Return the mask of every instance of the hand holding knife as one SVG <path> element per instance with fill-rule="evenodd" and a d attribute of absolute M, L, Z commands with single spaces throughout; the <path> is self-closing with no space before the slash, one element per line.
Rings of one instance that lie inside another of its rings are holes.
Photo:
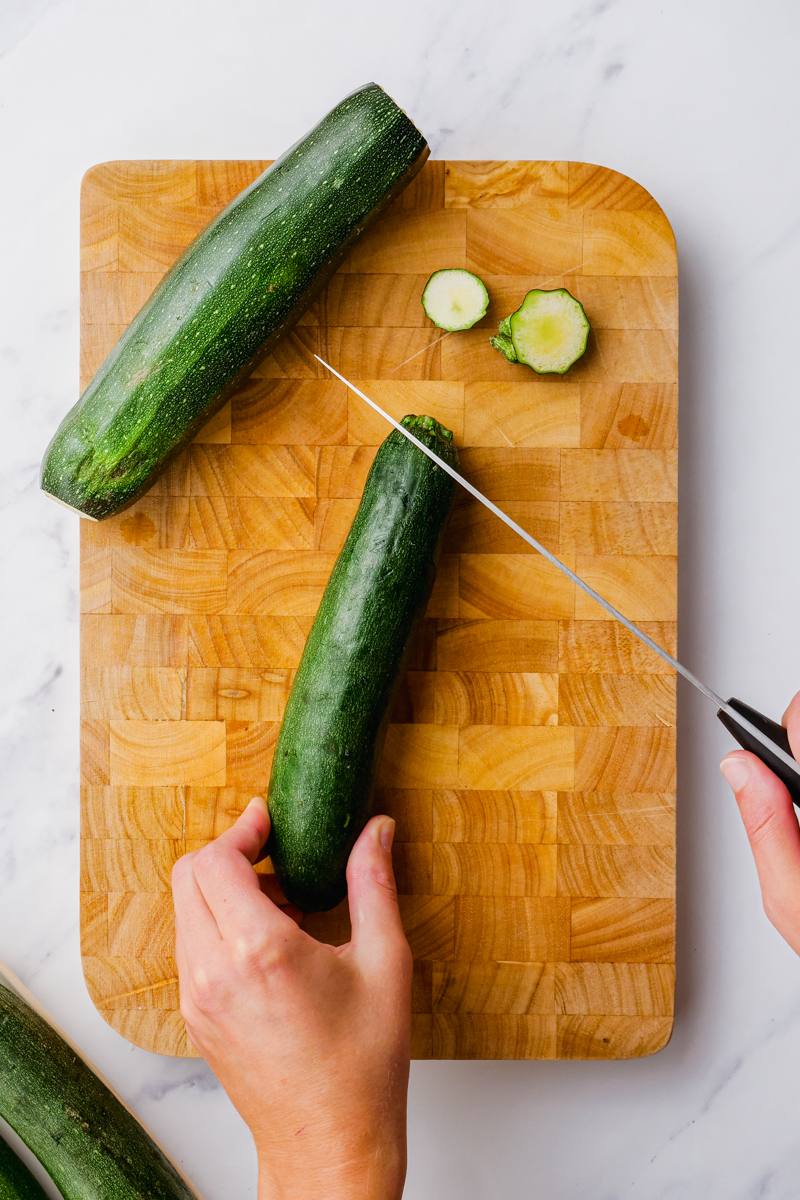
<path fill-rule="evenodd" d="M 409 431 L 396 421 L 363 392 L 316 354 L 315 357 L 320 363 L 458 483 L 583 591 L 603 607 L 606 611 L 707 697 L 716 704 L 718 717 L 741 746 L 755 755 L 778 776 L 787 788 L 795 805 L 800 809 L 800 765 L 792 755 L 786 730 L 779 724 L 735 698 L 725 701 L 598 593 L 455 470 L 440 459 Z"/>

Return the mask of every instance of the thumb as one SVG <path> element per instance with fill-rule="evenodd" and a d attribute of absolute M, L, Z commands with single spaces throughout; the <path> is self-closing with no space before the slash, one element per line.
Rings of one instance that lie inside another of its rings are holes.
<path fill-rule="evenodd" d="M 386 816 L 376 816 L 368 822 L 352 850 L 347 867 L 348 897 L 352 929 L 352 946 L 357 958 L 362 955 L 372 963 L 385 961 L 385 956 L 407 956 L 410 964 L 410 953 L 401 922 L 391 856 L 391 849 L 395 828 L 394 820 Z"/>
<path fill-rule="evenodd" d="M 735 793 L 759 875 L 765 912 L 773 924 L 795 950 L 800 954 L 800 829 L 789 792 L 780 780 L 754 755 L 745 751 L 736 751 L 725 757 L 720 765 L 721 771 Z"/>

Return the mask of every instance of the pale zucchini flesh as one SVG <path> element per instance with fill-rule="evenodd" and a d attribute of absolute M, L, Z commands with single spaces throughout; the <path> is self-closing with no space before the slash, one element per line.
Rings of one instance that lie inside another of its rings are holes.
<path fill-rule="evenodd" d="M 449 332 L 461 331 L 471 328 L 485 315 L 489 302 L 488 292 L 482 280 L 471 272 L 460 268 L 438 270 L 430 277 L 423 291 L 421 301 L 426 314 L 435 325 Z"/>
<path fill-rule="evenodd" d="M 590 325 L 582 305 L 565 288 L 551 290 L 535 289 L 528 292 L 519 308 L 500 324 L 498 335 L 490 339 L 492 346 L 501 352 L 510 362 L 519 362 L 530 367 L 538 373 L 564 373 L 582 356 L 586 349 Z"/>

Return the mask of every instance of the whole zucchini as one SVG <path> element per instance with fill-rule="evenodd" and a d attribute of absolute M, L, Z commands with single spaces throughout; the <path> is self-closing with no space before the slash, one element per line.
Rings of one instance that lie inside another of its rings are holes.
<path fill-rule="evenodd" d="M 340 264 L 354 242 L 416 174 L 429 154 L 426 141 L 394 101 L 376 84 L 368 84 L 346 98 L 227 207 L 184 251 L 130 325 L 57 431 L 43 459 L 42 490 L 86 516 L 99 519 L 113 515 L 146 491 L 174 453 L 189 441 L 307 307 Z"/>
<path fill-rule="evenodd" d="M 0 1138 L 0 1200 L 48 1200 L 46 1194 L 39 1183 L 20 1159 L 3 1138 Z"/>
<path fill-rule="evenodd" d="M 0 1113 L 38 1158 L 66 1200 L 193 1200 L 195 1195 L 141 1125 L 66 1041 L 39 1015 L 11 990 L 0 984 Z"/>
<path fill-rule="evenodd" d="M 367 479 L 355 520 L 335 565 L 312 626 L 288 701 L 274 756 L 268 794 L 272 826 L 268 848 L 279 881 L 289 901 L 303 911 L 324 911 L 336 905 L 346 893 L 345 869 L 350 850 L 366 822 L 389 717 L 413 639 L 433 586 L 444 531 L 454 498 L 455 482 L 395 429 L 380 447 Z M 451 433 L 429 417 L 406 416 L 402 423 L 453 468 L 459 464 Z"/>

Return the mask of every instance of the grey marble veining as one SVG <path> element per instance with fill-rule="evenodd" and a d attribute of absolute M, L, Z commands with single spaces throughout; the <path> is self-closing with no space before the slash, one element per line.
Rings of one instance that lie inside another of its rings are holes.
<path fill-rule="evenodd" d="M 38 493 L 37 468 L 48 438 L 78 392 L 78 201 L 82 171 L 105 158 L 270 157 L 288 146 L 349 89 L 375 78 L 409 110 L 440 158 L 579 158 L 622 170 L 652 191 L 674 225 L 681 268 L 681 657 L 712 686 L 777 715 L 800 683 L 800 558 L 795 547 L 800 501 L 797 329 L 800 324 L 800 157 L 796 150 L 800 92 L 800 12 L 793 0 L 559 0 L 546 4 L 532 0 L 411 0 L 380 6 L 360 0 L 285 6 L 242 0 L 150 0 L 115 6 L 96 0 L 0 0 L 0 248 L 0 386 L 5 421 L 0 456 L 0 953 L 185 1166 L 208 1200 L 255 1196 L 255 1158 L 249 1134 L 204 1063 L 164 1059 L 133 1048 L 107 1027 L 86 996 L 78 958 L 77 649 L 77 521 Z M 411 1069 L 409 1200 L 475 1200 L 496 1196 L 576 1200 L 797 1200 L 800 1184 L 800 963 L 765 921 L 744 835 L 716 763 L 730 745 L 709 704 L 681 688 L 679 695 L 679 962 L 675 1035 L 660 1056 L 632 1063 L 419 1063 Z"/>

